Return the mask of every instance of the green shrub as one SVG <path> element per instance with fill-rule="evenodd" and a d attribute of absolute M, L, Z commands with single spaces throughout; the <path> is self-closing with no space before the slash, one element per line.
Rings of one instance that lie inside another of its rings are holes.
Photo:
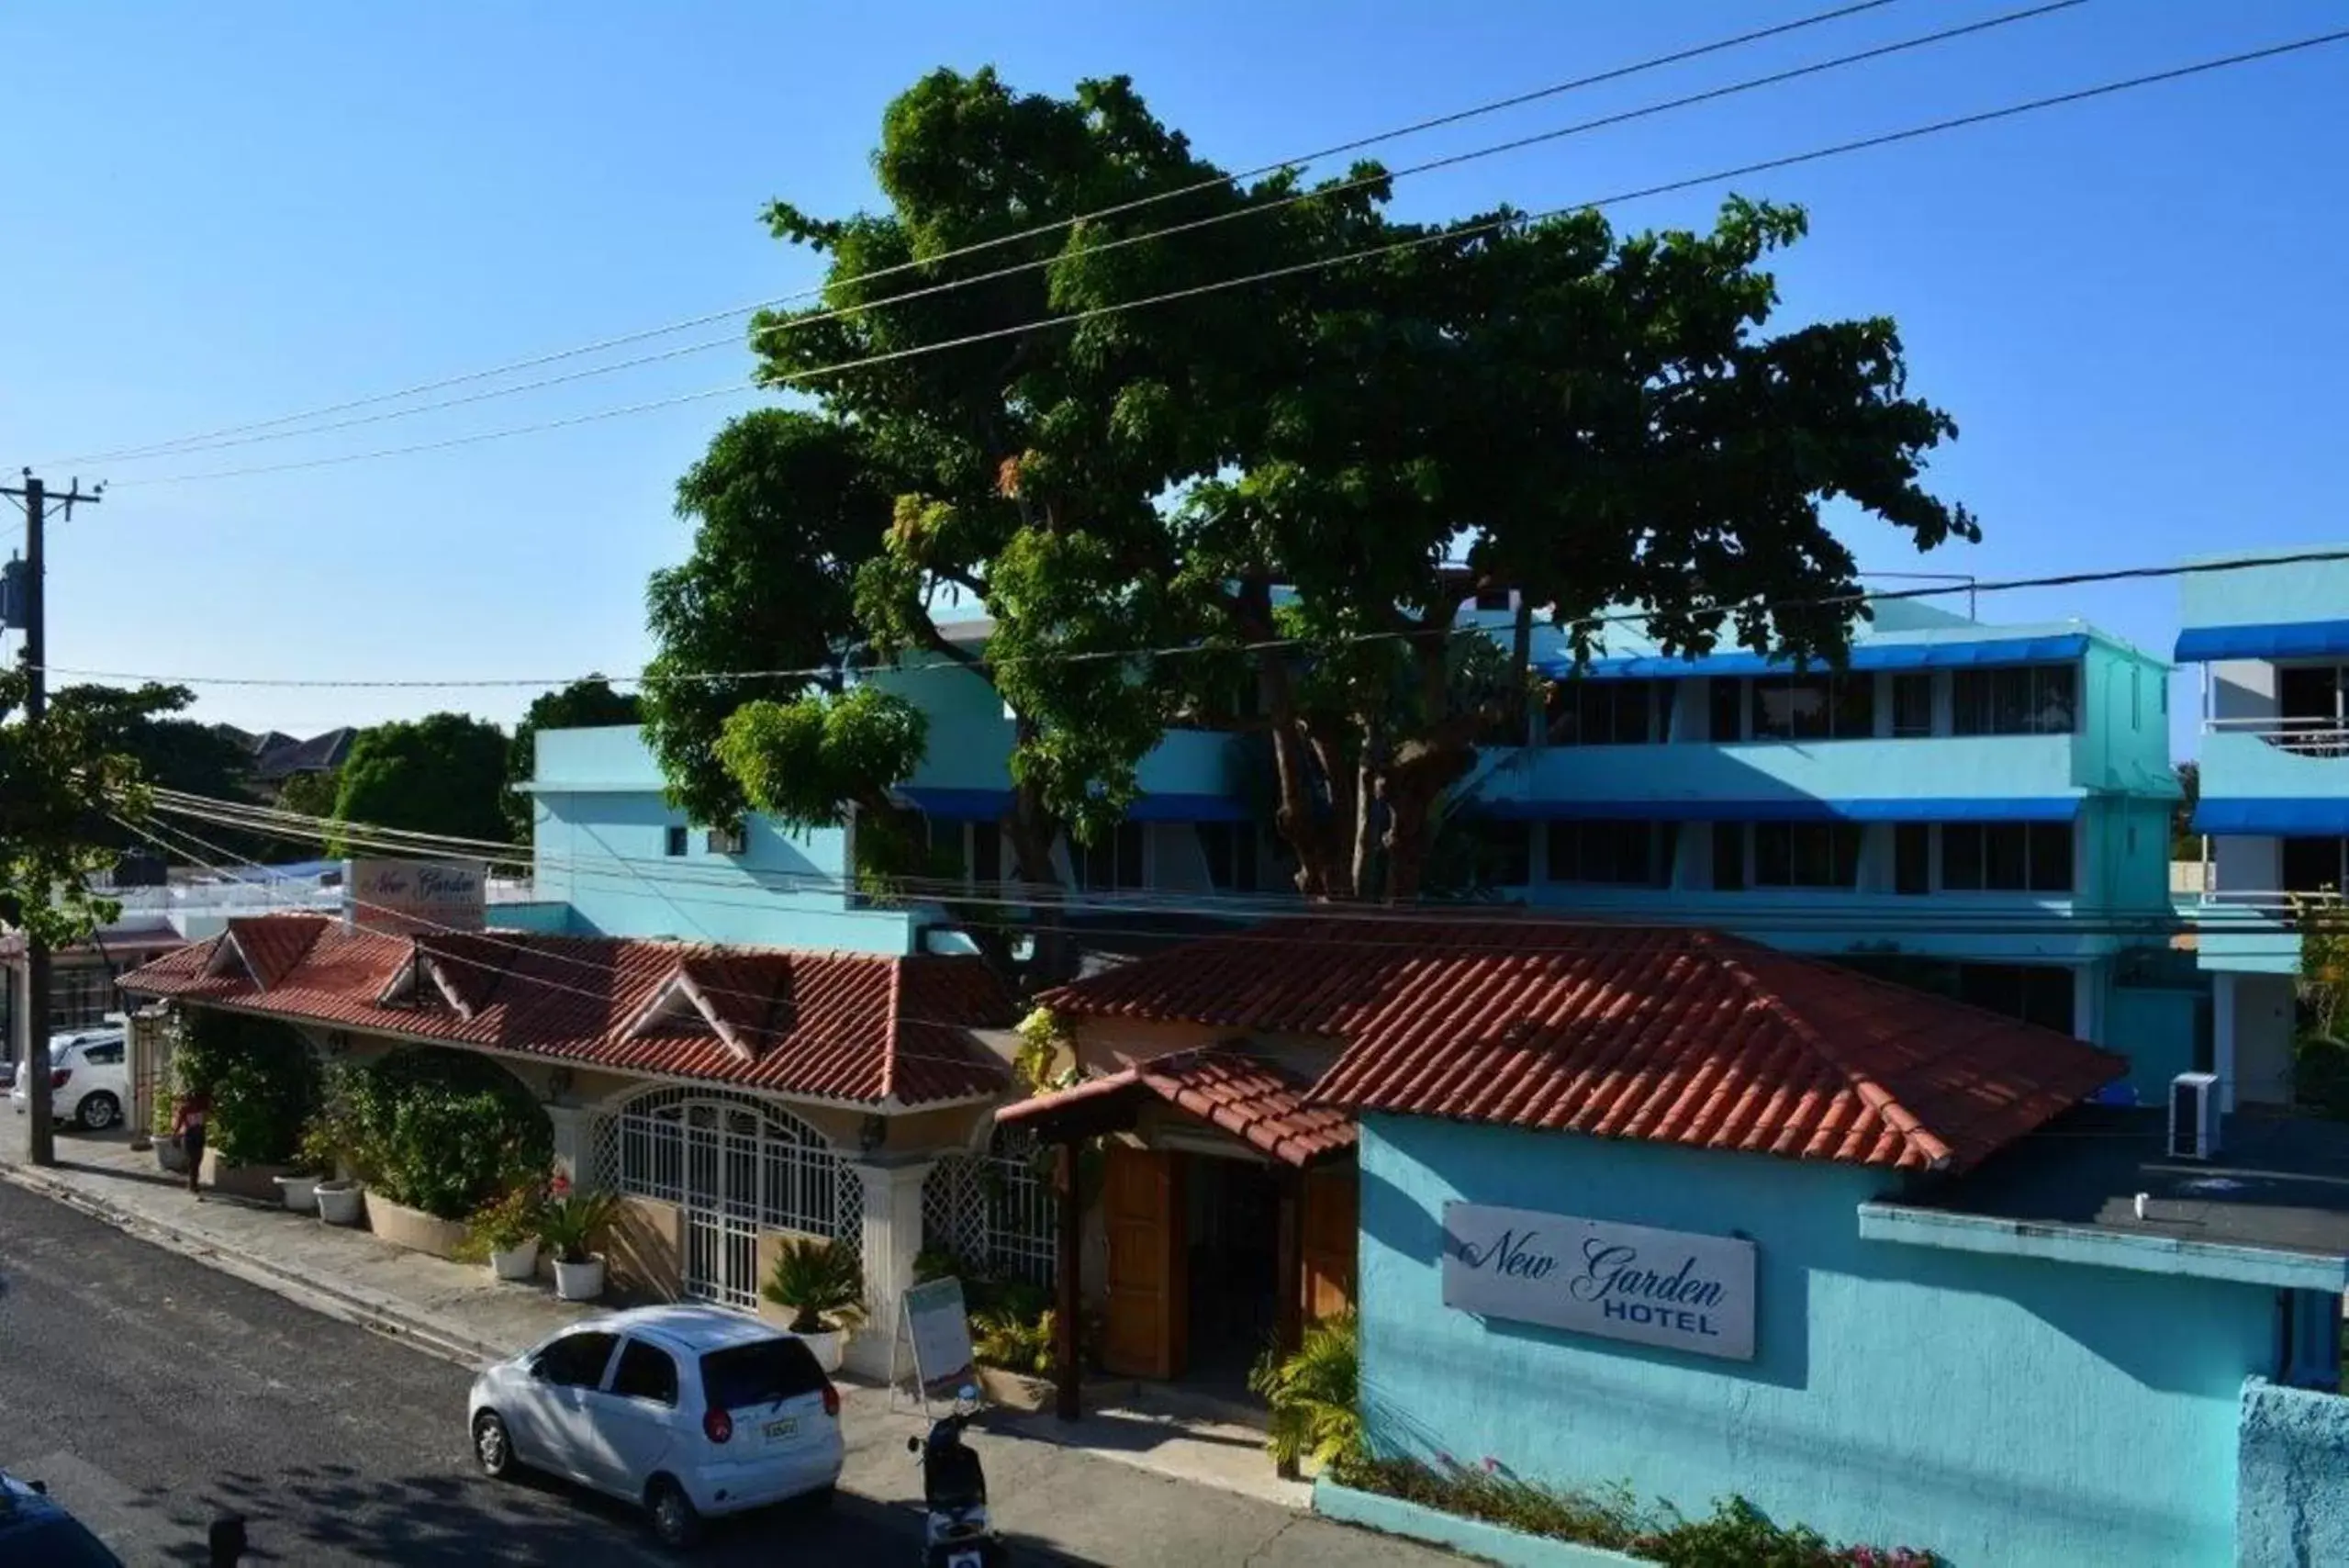
<path fill-rule="evenodd" d="M 1249 1387 L 1266 1399 L 1270 1411 L 1267 1446 L 1275 1460 L 1286 1467 L 1309 1460 L 1342 1479 L 1368 1456 L 1359 1406 L 1359 1321 L 1349 1313 L 1315 1324 L 1303 1334 L 1298 1351 L 1284 1358 L 1270 1350 L 1249 1374 Z"/>
<path fill-rule="evenodd" d="M 317 1066 L 303 1037 L 284 1024 L 208 1010 L 196 1011 L 173 1056 L 173 1075 L 179 1093 L 206 1093 L 211 1100 L 207 1139 L 224 1162 L 249 1165 L 286 1163 L 295 1157 L 319 1091 Z"/>
<path fill-rule="evenodd" d="M 544 1113 L 521 1086 L 495 1064 L 465 1053 L 426 1047 L 407 1047 L 381 1057 L 348 1062 L 338 1071 L 328 1102 L 327 1144 L 340 1148 L 341 1158 L 387 1200 L 444 1219 L 463 1220 L 519 1182 L 543 1175 L 552 1160 L 552 1138 Z"/>
<path fill-rule="evenodd" d="M 793 1309 L 795 1315 L 789 1327 L 793 1333 L 805 1335 L 831 1329 L 856 1329 L 866 1316 L 861 1260 L 857 1249 L 839 1240 L 796 1238 L 784 1241 L 762 1293 L 767 1302 Z"/>

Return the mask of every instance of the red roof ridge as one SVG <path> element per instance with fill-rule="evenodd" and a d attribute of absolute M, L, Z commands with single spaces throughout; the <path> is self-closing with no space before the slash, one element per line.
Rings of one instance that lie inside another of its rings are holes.
<path fill-rule="evenodd" d="M 901 956 L 890 956 L 889 980 L 884 1013 L 883 1037 L 885 1044 L 881 1067 L 880 1097 L 885 1102 L 892 1100 L 896 1094 L 899 1048 L 901 1042 L 900 1030 L 901 1001 L 906 968 Z"/>

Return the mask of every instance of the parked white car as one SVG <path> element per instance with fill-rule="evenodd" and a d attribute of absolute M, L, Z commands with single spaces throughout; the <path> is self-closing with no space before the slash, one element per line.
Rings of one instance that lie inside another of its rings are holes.
<path fill-rule="evenodd" d="M 58 1121 L 73 1123 L 93 1132 L 118 1126 L 130 1099 L 126 1035 L 119 1029 L 53 1035 L 50 1043 L 52 1114 Z M 18 1071 L 8 1090 L 12 1108 L 21 1115 L 28 1108 L 30 1086 L 25 1073 Z"/>
<path fill-rule="evenodd" d="M 828 1503 L 844 1459 L 839 1394 L 802 1341 L 749 1316 L 712 1306 L 677 1305 L 632 1309 L 589 1318 L 480 1373 L 469 1395 L 468 1418 L 476 1462 L 491 1477 L 523 1464 L 643 1506 L 663 1544 L 681 1549 L 699 1539 L 703 1519 L 800 1497 Z"/>

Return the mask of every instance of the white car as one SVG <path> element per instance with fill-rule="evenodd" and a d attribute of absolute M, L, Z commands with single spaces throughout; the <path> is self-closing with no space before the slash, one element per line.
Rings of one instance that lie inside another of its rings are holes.
<path fill-rule="evenodd" d="M 102 1029 L 52 1036 L 50 1046 L 52 1114 L 59 1121 L 74 1123 L 87 1130 L 99 1131 L 119 1125 L 130 1098 L 126 1036 L 121 1029 Z M 12 1108 L 20 1115 L 28 1108 L 30 1085 L 26 1074 L 17 1071 L 8 1092 Z"/>
<path fill-rule="evenodd" d="M 845 1460 L 838 1392 L 804 1343 L 752 1317 L 713 1306 L 676 1305 L 632 1309 L 587 1319 L 480 1373 L 469 1395 L 467 1421 L 480 1470 L 494 1477 L 524 1464 L 644 1506 L 663 1544 L 682 1549 L 698 1540 L 705 1518 L 800 1497 L 828 1502 Z"/>

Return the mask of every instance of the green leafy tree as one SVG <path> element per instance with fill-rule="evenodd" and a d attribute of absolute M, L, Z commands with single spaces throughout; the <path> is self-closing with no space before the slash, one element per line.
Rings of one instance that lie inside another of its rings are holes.
<path fill-rule="evenodd" d="M 502 843 L 508 827 L 503 801 L 509 738 L 497 725 L 464 715 L 442 712 L 417 721 L 393 722 L 364 729 L 354 739 L 341 774 L 333 815 L 340 821 Z"/>
<path fill-rule="evenodd" d="M 1880 518 L 1923 549 L 1976 532 L 1972 518 L 1921 487 L 1923 457 L 1955 431 L 1945 413 L 1909 396 L 1898 332 L 1882 318 L 1774 328 L 1778 287 L 1763 261 L 1806 231 L 1801 211 L 1733 198 L 1710 231 L 1619 235 L 1595 212 L 1529 223 L 1504 208 L 1444 226 L 1393 223 L 1377 167 L 1310 189 L 1287 171 L 1245 185 L 1202 160 L 1120 78 L 1082 83 L 1068 100 L 1014 93 L 995 76 L 936 71 L 889 106 L 875 163 L 887 209 L 826 220 L 776 203 L 772 231 L 830 258 L 823 297 L 804 311 L 762 314 L 752 331 L 763 382 L 816 400 L 818 413 L 785 415 L 792 445 L 840 464 L 786 491 L 775 465 L 732 426 L 679 492 L 703 509 L 688 584 L 710 602 L 774 591 L 765 561 L 812 562 L 824 641 L 962 666 L 991 681 L 1013 719 L 1013 806 L 1005 824 L 1024 879 L 1046 883 L 1058 827 L 1091 840 L 1131 806 L 1139 762 L 1172 724 L 1263 728 L 1301 890 L 1316 897 L 1418 897 L 1446 804 L 1492 737 L 1525 717 L 1535 618 L 1552 620 L 1579 655 L 1601 644 L 1596 612 L 1633 605 L 1668 651 L 1703 654 L 1721 642 L 1833 662 L 1849 642 L 1856 564 L 1821 516 L 1830 499 Z M 664 758 L 681 795 L 726 771 L 710 739 L 748 694 L 707 683 Z M 693 639 L 712 618 L 674 622 L 676 578 L 654 579 L 654 629 L 675 670 L 727 668 Z M 1464 598 L 1510 589 L 1523 606 L 1507 646 L 1456 630 Z M 938 609 L 982 605 L 994 623 L 984 647 L 945 635 Z M 1279 277 L 1128 311 L 1115 308 L 1262 271 Z M 1175 240 L 1128 243 L 1171 221 L 1211 220 Z M 843 524 L 843 542 L 820 554 L 818 521 Z M 1079 218 L 1180 191 L 1180 202 Z"/>
<path fill-rule="evenodd" d="M 517 787 L 531 781 L 536 769 L 535 739 L 540 731 L 637 724 L 642 722 L 641 704 L 635 695 L 615 691 L 603 677 L 591 676 L 557 690 L 543 693 L 532 701 L 509 743 L 503 800 L 509 833 L 515 843 L 529 844 L 535 827 L 532 797 Z"/>
<path fill-rule="evenodd" d="M 83 941 L 118 913 L 119 904 L 90 892 L 87 878 L 112 867 L 118 855 L 108 835 L 115 814 L 138 821 L 147 811 L 146 789 L 134 758 L 109 746 L 110 728 L 89 702 L 52 707 L 38 726 L 23 718 L 28 677 L 19 669 L 0 670 L 0 922 L 59 949 Z M 45 1053 L 46 1038 L 37 1033 L 36 1049 Z"/>

